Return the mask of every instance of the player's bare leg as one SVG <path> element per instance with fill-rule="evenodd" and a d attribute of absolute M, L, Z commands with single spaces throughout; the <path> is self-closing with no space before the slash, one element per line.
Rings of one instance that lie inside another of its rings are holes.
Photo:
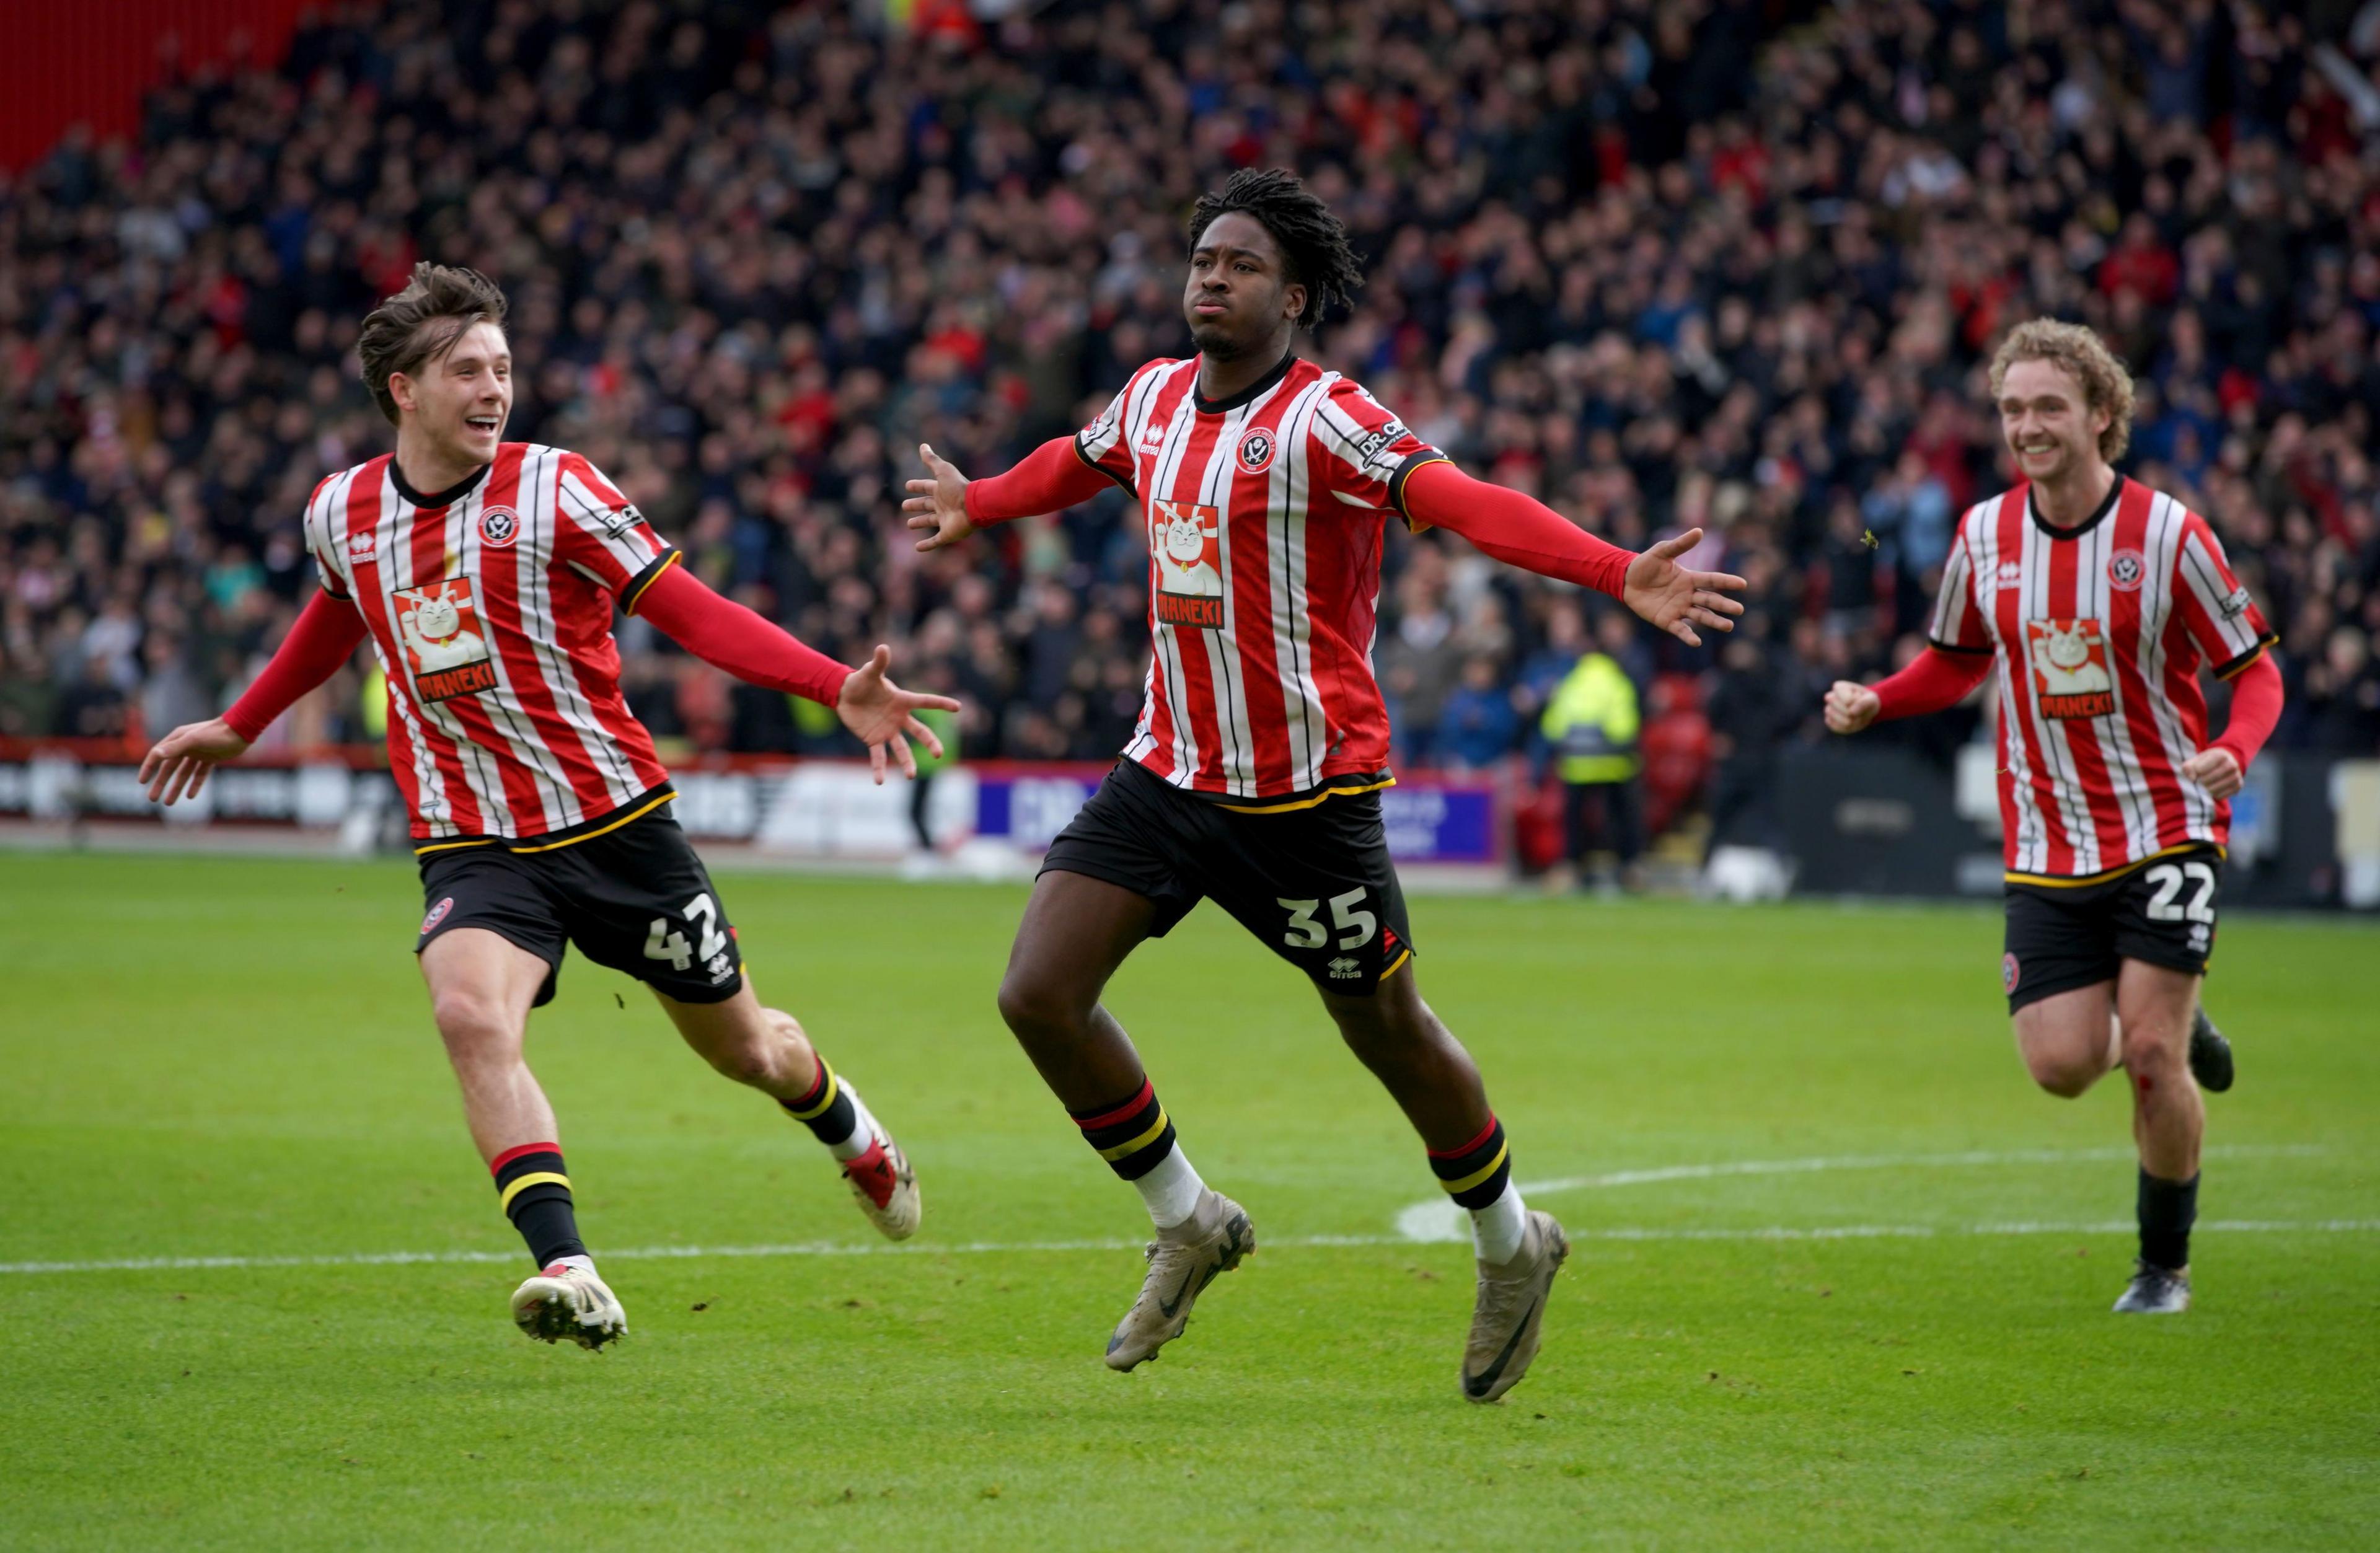
<path fill-rule="evenodd" d="M 2122 1028 L 2123 1062 L 2133 1094 L 2133 1129 L 2140 1154 L 2139 1207 L 2141 1252 L 2137 1274 L 2115 1308 L 2121 1313 L 2175 1313 L 2189 1304 L 2188 1246 L 2195 1209 L 2204 1119 L 2203 1100 L 2188 1062 L 2200 978 L 2196 974 L 2126 959 L 2117 983 L 2118 1013 Z"/>
<path fill-rule="evenodd" d="M 915 1173 L 899 1147 L 850 1085 L 816 1051 L 798 1022 L 789 1013 L 759 1004 L 747 977 L 732 997 L 716 1003 L 686 1002 L 654 990 L 654 995 L 687 1044 L 721 1074 L 765 1093 L 814 1134 L 840 1163 L 860 1209 L 886 1237 L 900 1241 L 914 1233 L 922 1214 Z"/>
<path fill-rule="evenodd" d="M 2117 982 L 2103 981 L 2045 997 L 2018 1010 L 2011 1020 L 2020 1052 L 2034 1081 L 2048 1093 L 2069 1099 L 2082 1095 L 2121 1061 L 2120 1027 L 2116 1010 Z"/>
<path fill-rule="evenodd" d="M 1420 995 L 1410 960 L 1384 978 L 1371 998 L 1322 991 L 1323 1001 L 1350 1049 L 1382 1083 L 1420 1134 L 1440 1183 L 1472 1214 L 1478 1276 L 1475 1307 L 1461 1369 L 1463 1394 L 1475 1402 L 1495 1401 L 1524 1377 L 1539 1349 L 1545 1303 L 1570 1246 L 1562 1229 L 1550 1214 L 1527 1209 L 1511 1177 L 1509 1154 L 1475 1062 Z"/>
<path fill-rule="evenodd" d="M 1184 1330 L 1198 1294 L 1256 1247 L 1249 1219 L 1237 1204 L 1207 1187 L 1192 1167 L 1124 1030 L 1098 1001 L 1108 980 L 1156 919 L 1154 903 L 1130 890 L 1084 875 L 1054 869 L 1040 875 L 1022 920 L 998 996 L 1002 1016 L 1093 1147 L 1141 1193 L 1158 1233 L 1147 1249 L 1148 1266 L 1139 1295 L 1109 1340 L 1105 1362 L 1119 1371 L 1135 1367 Z"/>
<path fill-rule="evenodd" d="M 1139 1088 L 1147 1077 L 1138 1055 L 1123 1028 L 1098 1001 L 1106 984 L 1126 957 L 1146 939 L 1156 910 L 1152 902 L 1130 890 L 1084 875 L 1053 870 L 1039 876 L 1019 925 L 998 996 L 1002 1015 L 1053 1093 L 1071 1110 L 1087 1110 Z"/>
<path fill-rule="evenodd" d="M 540 1270 L 511 1297 L 513 1318 L 526 1334 L 550 1342 L 565 1339 L 593 1350 L 626 1333 L 624 1310 L 598 1276 L 576 1228 L 575 1210 L 551 1107 L 526 1064 L 523 1049 L 528 1014 L 551 967 L 545 961 L 486 928 L 456 928 L 434 937 L 419 956 L 438 1027 L 458 1081 L 471 1134 L 494 1177 L 502 1207 L 519 1231 Z"/>

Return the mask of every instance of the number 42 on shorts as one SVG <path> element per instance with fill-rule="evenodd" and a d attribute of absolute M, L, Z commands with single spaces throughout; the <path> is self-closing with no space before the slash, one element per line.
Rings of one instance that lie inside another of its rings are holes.
<path fill-rule="evenodd" d="M 642 953 L 649 959 L 667 961 L 675 971 L 687 971 L 698 959 L 708 961 L 724 952 L 728 938 L 717 926 L 717 907 L 707 892 L 698 894 L 681 909 L 686 926 L 698 928 L 698 947 L 690 944 L 685 933 L 677 929 L 665 916 L 652 918 Z"/>

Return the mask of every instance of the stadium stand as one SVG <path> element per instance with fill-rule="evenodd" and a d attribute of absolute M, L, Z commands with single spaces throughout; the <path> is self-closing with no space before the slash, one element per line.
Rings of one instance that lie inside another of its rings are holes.
<path fill-rule="evenodd" d="M 920 439 L 980 474 L 1087 418 L 1141 359 L 1180 353 L 1181 218 L 1196 192 L 1243 164 L 1296 167 L 1343 212 L 1369 260 L 1369 288 L 1316 346 L 1475 472 L 1533 492 L 1617 543 L 1706 524 L 1702 555 L 1754 580 L 1745 632 L 1727 651 L 1619 632 L 1653 719 L 1657 818 L 1740 801 L 1783 744 L 1814 736 L 1824 684 L 1909 655 L 1957 516 L 2001 478 L 1978 364 L 2011 321 L 2047 311 L 2103 329 L 2143 381 L 2130 472 L 2208 514 L 2285 637 L 2286 747 L 2380 753 L 2380 6 L 2040 0 L 1812 4 L 1650 0 L 1463 6 L 1415 0 L 1180 0 L 1073 6 L 983 21 L 946 6 L 870 30 L 846 6 L 404 0 L 310 18 L 274 67 L 164 84 L 128 144 L 69 137 L 0 192 L 0 734 L 135 736 L 218 710 L 260 666 L 311 584 L 297 519 L 313 480 L 387 445 L 350 356 L 358 317 L 421 256 L 480 266 L 508 285 L 523 388 L 511 435 L 574 445 L 611 472 L 709 580 L 846 660 L 889 639 L 911 685 L 964 695 L 968 755 L 1102 759 L 1127 735 L 1145 665 L 1142 547 L 1116 496 L 930 559 L 910 553 L 894 509 Z M 1541 760 L 1537 710 L 1596 625 L 1568 594 L 1434 534 L 1391 542 L 1378 652 L 1405 763 L 1476 765 L 1499 747 Z M 842 734 L 771 694 L 731 684 L 633 621 L 622 628 L 638 713 L 681 750 L 827 751 Z M 369 739 L 366 696 L 351 670 L 270 735 L 297 743 Z M 1966 730 L 1936 720 L 1887 733 L 1943 757 Z"/>

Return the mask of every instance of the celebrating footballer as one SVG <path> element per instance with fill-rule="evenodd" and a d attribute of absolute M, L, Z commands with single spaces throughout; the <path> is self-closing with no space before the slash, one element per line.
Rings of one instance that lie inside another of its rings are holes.
<path fill-rule="evenodd" d="M 2128 443 L 2134 394 L 2125 369 L 2088 328 L 2039 319 L 2013 329 L 1990 366 L 1990 383 L 2019 484 L 1965 513 L 1946 564 L 1925 651 L 1906 668 L 1872 687 L 1839 681 L 1824 698 L 1827 725 L 1838 734 L 1949 708 L 1997 672 L 2006 881 L 2005 990 L 2021 1054 L 2036 1084 L 2056 1096 L 2078 1097 L 2114 1067 L 2129 1075 L 2138 1156 L 2136 1272 L 2114 1307 L 2120 1314 L 2186 1310 L 2204 1115 L 2200 1091 L 2230 1087 L 2232 1054 L 2198 1003 L 2214 945 L 2230 801 L 2281 711 L 2281 677 L 2265 651 L 2275 638 L 2205 519 L 2112 468 Z M 2233 684 L 2229 726 L 2210 742 L 2201 668 Z"/>
<path fill-rule="evenodd" d="M 1459 1376 L 1465 1398 L 1491 1402 L 1522 1378 L 1539 1347 L 1545 1302 L 1569 1244 L 1555 1219 L 1523 1204 L 1506 1140 L 1472 1060 L 1419 994 L 1415 940 L 1383 829 L 1379 793 L 1390 784 L 1389 721 L 1370 662 L 1386 518 L 1452 530 L 1500 561 L 1608 593 L 1684 641 L 1730 627 L 1742 579 L 1681 567 L 1698 529 L 1634 554 L 1602 542 L 1524 494 L 1468 478 L 1352 381 L 1296 355 L 1297 330 L 1350 299 L 1362 277 L 1340 221 L 1288 172 L 1245 170 L 1196 203 L 1182 309 L 1197 355 L 1148 362 L 1082 431 L 1047 443 L 1005 474 L 970 481 L 928 446 L 905 506 L 921 551 L 955 543 L 982 527 L 1087 502 L 1113 483 L 1132 497 L 1148 537 L 1151 656 L 1142 712 L 1121 760 L 1047 853 L 998 994 L 1001 1013 L 1091 1147 L 1142 1195 L 1156 1228 L 1142 1291 L 1108 1341 L 1106 1363 L 1128 1371 L 1181 1334 L 1201 1291 L 1255 1247 L 1249 1214 L 1202 1181 L 1102 989 L 1126 956 L 1209 899 L 1311 980 L 1344 1040 L 1405 1111 L 1440 1185 L 1472 1215 L 1477 1260 L 1476 1306 Z"/>
<path fill-rule="evenodd" d="M 888 649 L 853 672 L 694 579 L 631 504 L 579 455 L 502 439 L 515 394 L 503 292 L 475 271 L 424 263 L 365 321 L 358 347 L 367 385 L 396 432 L 395 450 L 322 480 L 305 511 L 305 535 L 322 583 L 265 671 L 224 717 L 176 728 L 158 742 L 140 769 L 152 798 L 169 804 L 199 791 L 214 764 L 238 758 L 273 721 L 370 640 L 387 681 L 390 767 L 407 805 L 426 902 L 415 950 L 477 1146 L 538 1269 L 511 1297 L 513 1318 L 529 1336 L 599 1348 L 626 1332 L 625 1313 L 580 1241 L 556 1121 L 523 1054 L 528 1014 L 552 999 L 565 946 L 645 982 L 687 1043 L 722 1074 L 768 1094 L 832 1151 L 865 1214 L 887 1237 L 905 1239 L 919 1222 L 918 1187 L 902 1150 L 790 1016 L 756 1001 L 723 901 L 673 817 L 670 778 L 621 692 L 613 610 L 642 615 L 698 656 L 746 681 L 823 702 L 867 745 L 880 782 L 891 758 L 914 774 L 907 736 L 941 749 L 915 712 L 958 703 L 903 690 L 887 679 Z"/>

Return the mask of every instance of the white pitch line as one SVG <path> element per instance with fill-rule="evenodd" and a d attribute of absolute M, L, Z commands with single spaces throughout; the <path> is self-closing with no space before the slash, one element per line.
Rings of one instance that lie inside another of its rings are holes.
<path fill-rule="evenodd" d="M 2135 1150 L 2124 1147 L 2068 1150 L 1978 1150 L 1936 1154 L 1836 1156 L 1774 1160 L 1741 1160 L 1638 1169 L 1519 1183 L 1524 1198 L 1569 1191 L 1629 1186 L 1669 1182 L 1874 1169 L 1939 1168 L 2079 1162 L 2135 1159 Z M 1442 1196 L 1415 1203 L 1400 1211 L 1394 1219 L 1401 1237 L 1416 1243 L 1467 1243 L 1471 1237 L 1466 1213 Z M 2206 1158 L 2309 1157 L 2327 1152 L 2322 1146 L 2241 1145 L 2212 1147 L 2202 1151 Z"/>
<path fill-rule="evenodd" d="M 1677 1227 L 1605 1227 L 1569 1231 L 1572 1240 L 1626 1242 L 1751 1242 L 2127 1233 L 2137 1226 L 2126 1219 L 2097 1222 L 2022 1222 L 1957 1226 L 1899 1224 L 1716 1228 Z M 605 1250 L 602 1260 L 875 1256 L 1139 1251 L 1143 1243 L 1126 1240 L 1064 1240 L 1061 1241 L 917 1244 L 815 1243 L 713 1246 L 664 1246 Z M 340 1256 L 188 1256 L 101 1260 L 0 1263 L 0 1275 L 73 1274 L 120 1271 L 225 1270 L 456 1264 L 513 1264 L 523 1258 L 516 1249 L 505 1251 L 395 1252 Z M 2195 1232 L 2259 1233 L 2357 1233 L 2380 1231 L 2380 1219 L 2327 1219 L 2320 1220 L 2210 1220 L 2198 1223 Z M 1286 1236 L 1261 1240 L 1260 1249 L 1410 1246 L 1415 1244 L 1402 1234 Z"/>

